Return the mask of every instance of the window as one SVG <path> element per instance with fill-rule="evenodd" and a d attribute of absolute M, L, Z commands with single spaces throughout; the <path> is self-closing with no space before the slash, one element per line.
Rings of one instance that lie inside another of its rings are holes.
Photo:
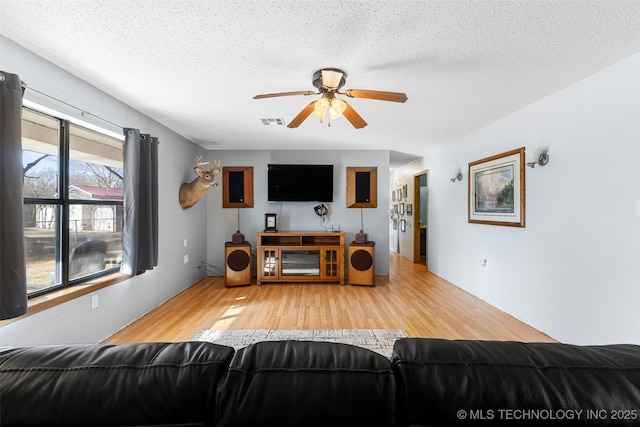
<path fill-rule="evenodd" d="M 28 295 L 35 296 L 62 287 L 76 284 L 118 270 L 122 257 L 123 199 L 123 150 L 122 141 L 58 118 L 25 108 L 23 112 L 23 178 L 25 243 L 26 247 Z"/>

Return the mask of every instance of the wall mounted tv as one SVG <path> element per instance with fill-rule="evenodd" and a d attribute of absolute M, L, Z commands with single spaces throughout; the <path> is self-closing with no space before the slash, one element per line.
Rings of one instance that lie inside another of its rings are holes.
<path fill-rule="evenodd" d="M 333 165 L 301 164 L 268 164 L 268 201 L 281 202 L 333 202 Z"/>

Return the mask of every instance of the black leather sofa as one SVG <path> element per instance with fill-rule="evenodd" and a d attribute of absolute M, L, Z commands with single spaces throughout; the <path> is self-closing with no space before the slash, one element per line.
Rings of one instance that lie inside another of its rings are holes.
<path fill-rule="evenodd" d="M 535 343 L 472 341 L 409 338 L 396 341 L 391 359 L 362 348 L 337 343 L 294 341 L 261 342 L 239 350 L 204 342 L 50 346 L 0 349 L 0 426 L 76 425 L 115 426 L 396 426 L 546 425 L 639 426 L 640 419 L 640 345 L 576 346 L 554 343 Z"/>

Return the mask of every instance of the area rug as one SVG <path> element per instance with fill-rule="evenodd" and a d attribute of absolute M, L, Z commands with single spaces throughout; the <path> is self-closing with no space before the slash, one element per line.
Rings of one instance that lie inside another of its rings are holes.
<path fill-rule="evenodd" d="M 307 341 L 325 341 L 349 344 L 370 349 L 387 357 L 391 357 L 393 345 L 397 339 L 407 337 L 406 331 L 402 330 L 376 329 L 339 329 L 317 330 L 280 330 L 258 329 L 233 329 L 231 330 L 205 330 L 200 332 L 194 337 L 193 341 L 205 341 L 232 347 L 237 350 L 255 342 L 266 341 L 294 340 Z"/>

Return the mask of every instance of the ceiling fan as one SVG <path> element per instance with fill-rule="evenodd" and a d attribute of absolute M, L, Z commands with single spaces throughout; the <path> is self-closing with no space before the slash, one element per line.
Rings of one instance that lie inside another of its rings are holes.
<path fill-rule="evenodd" d="M 403 103 L 409 98 L 403 93 L 356 89 L 348 89 L 343 92 L 339 91 L 345 83 L 347 75 L 344 71 L 336 68 L 326 68 L 314 72 L 312 82 L 318 91 L 298 91 L 256 95 L 252 99 L 259 99 L 275 97 L 301 95 L 321 95 L 321 99 L 310 102 L 288 125 L 289 128 L 296 128 L 312 113 L 319 117 L 322 124 L 328 110 L 331 119 L 336 119 L 343 116 L 357 129 L 365 127 L 368 123 L 345 101 L 335 95 L 345 95 L 352 98 L 363 98 Z M 328 125 L 330 126 L 330 119 Z"/>

